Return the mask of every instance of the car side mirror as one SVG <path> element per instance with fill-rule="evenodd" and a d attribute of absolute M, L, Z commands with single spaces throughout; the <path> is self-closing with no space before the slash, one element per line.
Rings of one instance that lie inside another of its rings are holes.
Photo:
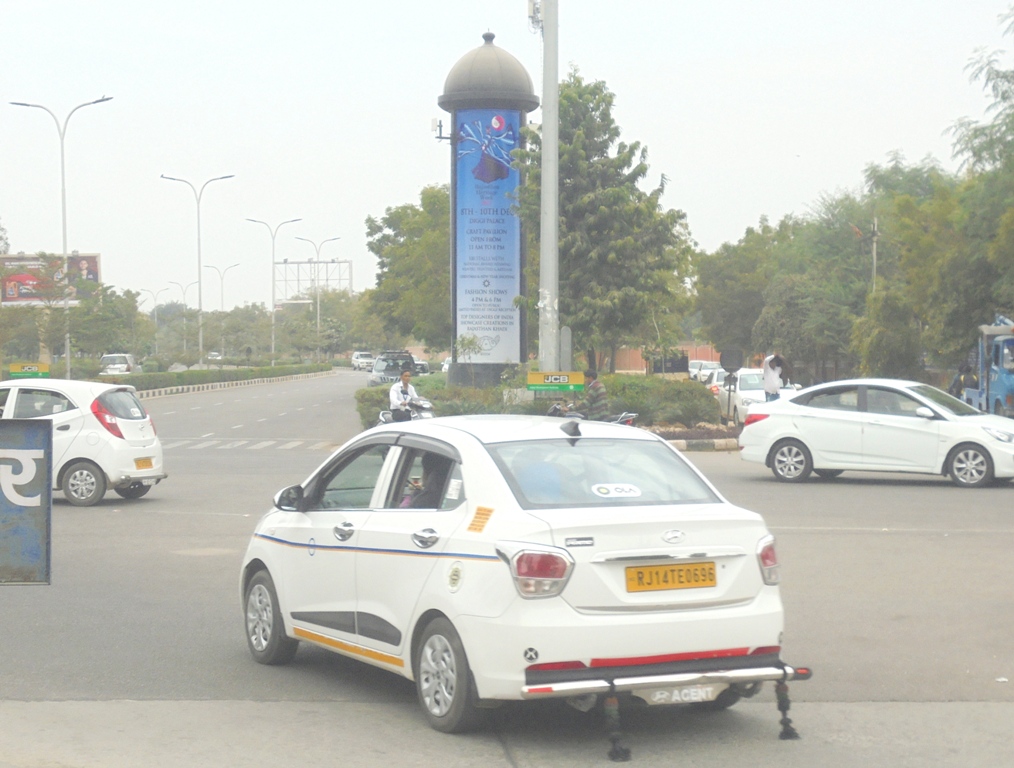
<path fill-rule="evenodd" d="M 304 498 L 302 485 L 295 485 L 286 488 L 278 492 L 274 498 L 274 506 L 281 511 L 302 511 L 303 502 Z"/>
<path fill-rule="evenodd" d="M 916 409 L 915 414 L 919 417 L 931 420 L 935 418 L 935 413 L 929 407 L 925 406 L 921 406 Z"/>

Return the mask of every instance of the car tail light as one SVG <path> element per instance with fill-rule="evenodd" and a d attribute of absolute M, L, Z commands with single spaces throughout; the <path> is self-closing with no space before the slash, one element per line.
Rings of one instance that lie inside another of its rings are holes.
<path fill-rule="evenodd" d="M 151 427 L 153 436 L 157 436 L 157 430 L 153 420 L 149 414 L 148 419 L 149 423 Z"/>
<path fill-rule="evenodd" d="M 778 559 L 775 547 L 775 540 L 773 536 L 769 535 L 763 538 L 758 542 L 757 553 L 758 560 L 763 580 L 766 585 L 776 585 L 780 582 L 779 566 Z"/>
<path fill-rule="evenodd" d="M 524 598 L 539 598 L 556 596 L 560 594 L 568 581 L 574 565 L 573 559 L 565 550 L 518 543 L 500 542 L 497 546 L 497 552 L 504 561 L 508 563 L 519 594 Z"/>
<path fill-rule="evenodd" d="M 744 427 L 748 426 L 752 424 L 756 423 L 768 418 L 768 414 L 748 414 L 745 419 L 744 423 Z"/>
<path fill-rule="evenodd" d="M 91 411 L 106 430 L 116 437 L 123 439 L 124 437 L 118 425 L 116 417 L 97 399 L 91 403 Z"/>

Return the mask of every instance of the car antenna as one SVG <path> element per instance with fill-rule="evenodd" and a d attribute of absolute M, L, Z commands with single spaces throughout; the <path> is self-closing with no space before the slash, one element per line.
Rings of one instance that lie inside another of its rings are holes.
<path fill-rule="evenodd" d="M 569 420 L 561 424 L 560 428 L 564 433 L 570 436 L 569 442 L 571 446 L 576 445 L 577 439 L 583 435 L 581 435 L 578 421 L 574 420 Z"/>

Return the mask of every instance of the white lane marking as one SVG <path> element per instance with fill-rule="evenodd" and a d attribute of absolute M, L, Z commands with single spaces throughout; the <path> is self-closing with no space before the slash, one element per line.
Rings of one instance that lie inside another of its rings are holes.
<path fill-rule="evenodd" d="M 191 450 L 206 448 L 215 445 L 222 441 L 216 440 L 211 440 L 194 445 L 189 447 L 188 449 Z"/>
<path fill-rule="evenodd" d="M 299 407 L 298 409 L 297 407 L 297 411 L 303 411 L 304 409 L 303 407 Z"/>
<path fill-rule="evenodd" d="M 230 428 L 233 429 L 238 429 L 243 427 L 245 425 L 239 424 L 241 425 L 236 425 Z"/>
<path fill-rule="evenodd" d="M 203 407 L 199 406 L 194 406 L 196 407 L 191 407 L 190 410 L 199 410 Z"/>
<path fill-rule="evenodd" d="M 279 450 L 286 450 L 291 449 L 300 445 L 305 441 L 292 441 L 279 446 L 278 447 Z"/>
<path fill-rule="evenodd" d="M 263 422 L 267 420 L 266 418 L 261 418 L 256 421 L 260 422 Z"/>
<path fill-rule="evenodd" d="M 172 415 L 176 413 L 175 411 L 171 411 L 167 412 L 165 412 L 161 415 Z"/>
<path fill-rule="evenodd" d="M 264 441 L 251 446 L 249 449 L 252 450 L 261 449 L 272 445 L 277 441 L 271 440 L 267 441 Z"/>
<path fill-rule="evenodd" d="M 330 447 L 332 443 L 324 441 L 326 442 L 320 442 L 316 443 L 309 447 L 309 450 L 319 450 Z"/>
<path fill-rule="evenodd" d="M 193 441 L 186 440 L 163 445 L 163 451 L 169 450 L 187 445 Z"/>
<path fill-rule="evenodd" d="M 242 440 L 244 441 L 236 441 L 227 443 L 216 448 L 220 450 L 236 448 L 244 445 L 250 441 Z"/>
<path fill-rule="evenodd" d="M 211 433 L 206 433 L 203 435 L 200 436 L 203 438 L 211 437 L 214 433 L 213 432 Z"/>

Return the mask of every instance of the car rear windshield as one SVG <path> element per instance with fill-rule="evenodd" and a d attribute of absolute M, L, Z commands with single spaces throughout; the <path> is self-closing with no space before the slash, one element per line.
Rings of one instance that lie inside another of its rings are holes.
<path fill-rule="evenodd" d="M 111 413 L 116 417 L 129 420 L 140 420 L 147 417 L 145 409 L 133 391 L 124 389 L 106 391 L 98 397 L 99 402 Z"/>
<path fill-rule="evenodd" d="M 685 461 L 666 445 L 655 441 L 582 438 L 572 441 L 565 438 L 557 440 L 522 441 L 493 444 L 487 447 L 523 509 L 529 509 L 707 503 L 719 503 L 718 497 Z"/>
<path fill-rule="evenodd" d="M 124 365 L 128 364 L 128 358 L 124 355 L 106 355 L 101 358 L 100 364 L 104 366 L 113 365 Z"/>

